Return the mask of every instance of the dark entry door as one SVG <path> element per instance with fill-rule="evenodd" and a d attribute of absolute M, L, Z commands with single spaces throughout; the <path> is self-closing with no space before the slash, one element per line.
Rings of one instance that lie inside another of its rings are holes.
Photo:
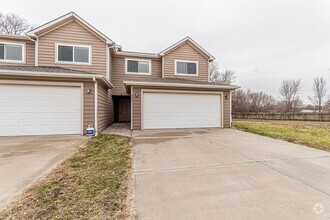
<path fill-rule="evenodd" d="M 128 99 L 120 99 L 119 102 L 119 121 L 122 122 L 126 122 L 130 121 L 131 114 L 130 109 L 130 100 Z"/>

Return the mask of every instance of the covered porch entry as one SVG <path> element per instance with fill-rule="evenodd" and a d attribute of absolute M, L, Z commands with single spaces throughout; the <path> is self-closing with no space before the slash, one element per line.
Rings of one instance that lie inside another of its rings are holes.
<path fill-rule="evenodd" d="M 126 123 L 130 122 L 131 120 L 131 100 L 130 96 L 113 96 L 114 103 L 115 121 L 115 122 Z"/>

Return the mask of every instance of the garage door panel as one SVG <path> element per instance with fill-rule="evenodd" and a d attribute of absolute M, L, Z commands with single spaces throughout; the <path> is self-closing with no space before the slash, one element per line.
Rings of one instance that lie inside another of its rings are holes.
<path fill-rule="evenodd" d="M 144 129 L 171 128 L 190 128 L 213 127 L 220 127 L 220 95 L 189 94 L 155 93 L 145 93 L 144 96 L 143 110 L 144 116 Z"/>
<path fill-rule="evenodd" d="M 41 135 L 64 134 L 80 134 L 81 130 L 81 102 L 82 100 L 80 87 L 52 86 L 13 85 L 0 85 L 0 122 L 2 126 L 0 128 L 0 136 L 25 135 Z"/>

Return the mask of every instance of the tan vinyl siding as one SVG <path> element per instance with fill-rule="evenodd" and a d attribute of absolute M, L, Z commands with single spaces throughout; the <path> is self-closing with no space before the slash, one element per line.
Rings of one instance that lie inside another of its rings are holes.
<path fill-rule="evenodd" d="M 111 89 L 109 89 L 105 86 L 99 83 L 98 84 L 98 131 L 102 131 L 112 124 L 114 121 L 114 109 L 112 96 L 111 91 Z"/>
<path fill-rule="evenodd" d="M 0 65 L 8 65 L 27 66 L 34 66 L 35 64 L 35 43 L 31 41 L 17 40 L 10 40 L 2 38 L 0 38 L 0 42 L 16 43 L 21 44 L 25 44 L 25 63 L 6 62 L 4 62 L 0 61 Z"/>
<path fill-rule="evenodd" d="M 142 100 L 141 89 L 143 89 L 144 88 L 138 87 L 133 87 L 133 89 L 132 93 L 134 94 L 138 94 L 138 96 L 133 95 L 132 97 L 133 111 L 132 116 L 133 114 L 133 129 L 135 130 L 139 130 L 141 129 L 142 119 L 141 110 L 142 112 Z M 228 91 L 219 91 L 219 90 L 216 92 L 223 92 L 223 103 L 222 109 L 223 113 L 223 124 L 224 128 L 229 128 L 231 127 L 230 118 L 231 118 L 230 111 L 230 92 Z M 209 91 L 213 91 L 214 93 L 214 90 L 203 90 L 201 91 L 197 89 L 190 89 L 190 91 L 200 91 L 201 93 Z M 153 89 L 153 90 L 160 89 L 159 87 L 149 87 L 144 89 Z M 187 91 L 186 89 L 180 88 L 174 88 L 171 90 L 183 90 Z M 228 95 L 228 99 L 225 98 L 226 95 Z M 170 89 L 167 90 L 170 91 Z"/>
<path fill-rule="evenodd" d="M 35 64 L 35 43 L 33 42 L 27 42 L 26 45 L 26 64 L 24 65 L 30 66 L 34 66 Z"/>
<path fill-rule="evenodd" d="M 89 125 L 95 126 L 94 120 L 95 118 L 95 106 L 94 108 L 95 100 L 95 91 L 94 82 L 85 82 L 84 85 L 84 90 L 83 94 L 84 94 L 83 100 L 84 98 L 84 108 L 83 113 L 84 123 L 83 121 L 84 132 L 85 134 L 86 129 L 88 126 Z M 92 91 L 89 93 L 87 93 L 87 90 L 88 88 Z"/>
<path fill-rule="evenodd" d="M 231 121 L 230 104 L 230 93 L 231 92 L 227 91 L 225 93 L 224 91 L 223 104 L 223 124 L 224 128 L 230 128 L 231 126 Z M 227 96 L 228 98 L 225 97 Z"/>
<path fill-rule="evenodd" d="M 83 102 L 84 100 L 83 107 L 83 131 L 85 134 L 86 128 L 90 125 L 94 125 L 94 82 L 90 80 L 74 79 L 64 78 L 66 79 L 52 78 L 28 77 L 7 76 L 2 75 L 1 74 L 0 79 L 1 80 L 18 80 L 37 81 L 58 82 L 66 82 L 83 83 Z M 87 88 L 91 89 L 91 93 L 87 93 Z"/>
<path fill-rule="evenodd" d="M 188 43 L 187 42 L 170 52 L 164 56 L 164 78 L 168 77 L 175 78 L 180 78 L 201 81 L 208 82 L 208 65 L 209 63 L 207 58 L 201 54 L 201 53 Z M 181 60 L 198 61 L 198 76 L 183 76 L 175 75 L 175 60 Z"/>
<path fill-rule="evenodd" d="M 133 74 L 125 74 L 125 57 L 112 57 L 111 68 L 112 70 L 111 81 L 114 86 L 113 93 L 113 95 L 128 95 L 124 86 L 123 81 L 128 80 L 142 79 L 157 78 L 161 78 L 162 72 L 162 61 L 160 60 L 153 59 L 151 63 L 152 71 L 151 75 Z M 130 59 L 146 59 L 144 58 L 131 58 L 130 56 Z"/>
<path fill-rule="evenodd" d="M 39 43 L 39 57 L 38 61 L 40 66 L 57 66 L 65 68 L 73 69 L 92 72 L 106 74 L 106 43 L 96 36 L 91 32 L 75 21 L 71 21 L 71 22 L 60 27 L 43 35 L 38 39 Z M 55 43 L 75 44 L 82 45 L 90 45 L 92 48 L 91 65 L 69 64 L 63 64 L 55 63 Z"/>
<path fill-rule="evenodd" d="M 138 94 L 138 96 L 134 95 L 132 97 L 132 102 L 133 108 L 132 106 L 133 111 L 132 113 L 133 119 L 132 124 L 133 122 L 133 130 L 141 130 L 141 88 L 134 88 L 133 86 L 133 90 L 132 94 Z"/>

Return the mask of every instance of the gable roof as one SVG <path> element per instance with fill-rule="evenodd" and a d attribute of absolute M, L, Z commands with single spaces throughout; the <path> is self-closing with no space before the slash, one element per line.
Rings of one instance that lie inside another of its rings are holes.
<path fill-rule="evenodd" d="M 189 43 L 198 50 L 206 55 L 211 61 L 215 59 L 213 55 L 212 55 L 207 51 L 191 38 L 188 36 L 183 39 L 172 45 L 159 53 L 162 57 L 163 56 L 175 49 L 183 44 L 187 42 Z"/>
<path fill-rule="evenodd" d="M 26 34 L 31 37 L 35 37 L 38 36 L 38 33 L 42 33 L 45 29 L 52 27 L 55 27 L 63 22 L 68 21 L 71 19 L 78 21 L 81 25 L 85 26 L 88 29 L 93 32 L 102 39 L 108 44 L 110 44 L 111 45 L 115 43 L 109 38 L 90 24 L 79 16 L 74 12 L 70 12 L 66 14 L 53 20 L 42 25 L 38 27 L 33 29 Z"/>
<path fill-rule="evenodd" d="M 148 53 L 142 52 L 124 51 L 120 48 L 122 47 L 114 47 L 113 50 L 115 54 L 115 55 L 139 57 L 156 58 L 160 58 L 164 56 L 168 53 L 174 50 L 183 44 L 187 42 L 195 49 L 199 52 L 201 53 L 211 61 L 213 61 L 215 58 L 208 52 L 202 47 L 188 36 L 174 44 L 162 51 L 158 53 Z"/>
<path fill-rule="evenodd" d="M 216 58 L 212 55 L 196 42 L 188 36 L 167 48 L 159 53 L 144 53 L 138 52 L 122 51 L 120 46 L 113 41 L 86 21 L 74 12 L 70 12 L 66 14 L 46 23 L 31 30 L 26 35 L 32 38 L 39 37 L 39 35 L 55 29 L 56 27 L 69 23 L 67 22 L 75 21 L 93 33 L 101 39 L 107 44 L 112 46 L 113 50 L 116 55 L 133 56 L 137 56 L 153 58 L 160 58 L 170 52 L 174 50 L 183 44 L 187 43 L 199 52 L 209 59 L 209 61 L 212 61 Z"/>

